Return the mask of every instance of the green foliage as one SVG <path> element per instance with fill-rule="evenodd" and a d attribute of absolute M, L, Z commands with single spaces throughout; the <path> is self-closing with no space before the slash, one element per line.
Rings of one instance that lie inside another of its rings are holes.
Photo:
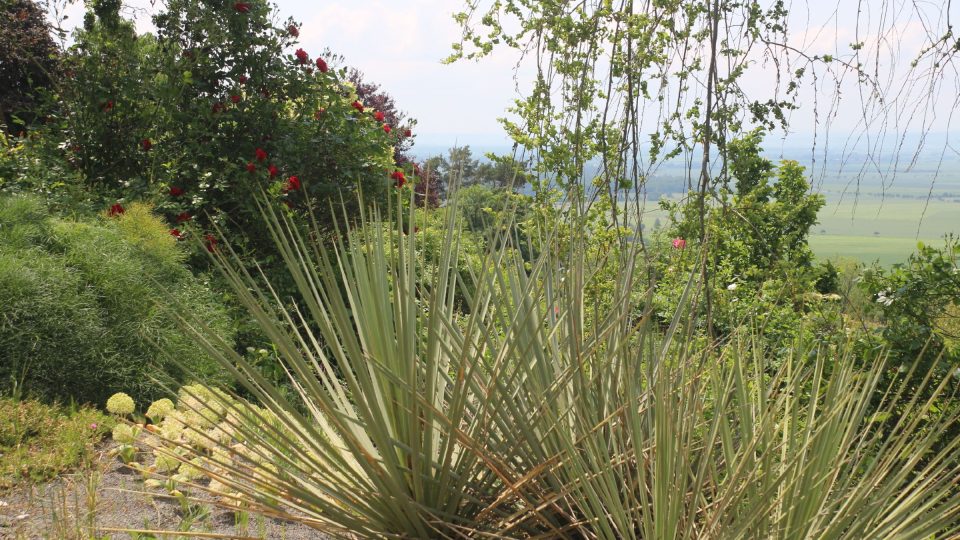
<path fill-rule="evenodd" d="M 729 143 L 729 176 L 724 178 L 724 185 L 735 184 L 733 192 L 722 187 L 717 193 L 717 204 L 702 209 L 699 199 L 691 194 L 685 204 L 665 201 L 660 204 L 671 213 L 673 227 L 667 233 L 694 242 L 691 248 L 706 242 L 717 264 L 716 271 L 738 281 L 761 282 L 775 273 L 781 273 L 787 268 L 808 269 L 813 257 L 807 242 L 810 229 L 816 224 L 817 213 L 824 204 L 823 195 L 811 194 L 801 166 L 794 161 L 783 161 L 777 166 L 761 155 L 762 132 L 755 131 Z M 701 212 L 704 216 L 701 233 Z"/>
<path fill-rule="evenodd" d="M 710 304 L 713 329 L 728 334 L 748 320 L 758 324 L 778 347 L 791 342 L 800 328 L 799 321 L 805 296 L 814 289 L 817 273 L 812 267 L 813 256 L 807 242 L 809 232 L 825 199 L 820 194 L 811 194 L 802 167 L 793 161 L 783 161 L 777 166 L 761 155 L 762 132 L 755 131 L 729 143 L 728 176 L 724 177 L 724 184 L 733 186 L 732 191 L 721 187 L 716 194 L 716 204 L 703 205 L 698 197 L 691 193 L 685 202 L 662 201 L 661 206 L 671 214 L 671 225 L 661 232 L 662 243 L 657 300 L 662 313 L 669 314 L 674 311 L 679 290 L 685 285 L 685 276 L 705 263 L 709 270 Z M 671 250 L 666 242 L 683 244 Z M 705 300 L 699 307 L 703 313 L 707 308 Z"/>
<path fill-rule="evenodd" d="M 37 200 L 19 197 L 0 198 L 0 321 L 0 347 L 4 352 L 4 362 L 0 364 L 0 388 L 51 399 L 70 399 L 102 405 L 109 395 L 122 390 L 142 400 L 162 393 L 161 384 L 177 385 L 178 381 L 200 379 L 217 380 L 219 370 L 193 341 L 179 330 L 175 315 L 157 304 L 175 299 L 200 316 L 229 341 L 233 332 L 224 307 L 203 281 L 194 277 L 182 264 L 183 256 L 163 223 L 145 208 L 135 205 L 126 213 L 111 219 L 80 221 L 51 218 Z"/>
<path fill-rule="evenodd" d="M 57 139 L 41 130 L 33 130 L 27 138 L 10 138 L 0 132 L 0 195 L 9 194 L 29 193 L 42 196 L 47 206 L 61 213 L 92 213 L 91 208 L 102 209 L 102 202 L 85 190 L 81 174 L 68 162 L 62 159 Z"/>
<path fill-rule="evenodd" d="M 46 20 L 44 11 L 34 0 L 4 0 L 0 7 L 0 122 L 8 133 L 21 133 L 32 123 L 37 120 L 37 108 L 43 92 L 53 85 L 60 75 L 59 57 L 61 52 L 52 39 L 50 25 Z"/>
<path fill-rule="evenodd" d="M 863 272 L 860 287 L 874 299 L 875 310 L 881 315 L 883 345 L 890 348 L 892 358 L 901 364 L 919 356 L 931 365 L 942 354 L 948 361 L 944 366 L 960 367 L 960 245 L 955 236 L 948 236 L 942 249 L 920 243 L 906 264 L 887 269 L 876 266 Z"/>
<path fill-rule="evenodd" d="M 816 280 L 814 283 L 815 290 L 821 294 L 834 294 L 838 292 L 840 288 L 840 272 L 832 261 L 828 260 L 818 265 L 817 269 Z"/>
<path fill-rule="evenodd" d="M 464 186 L 456 191 L 456 198 L 460 215 L 469 229 L 488 236 L 492 235 L 498 225 L 503 222 L 504 212 L 509 212 L 513 206 L 520 202 L 516 199 L 522 198 L 526 203 L 530 202 L 528 197 L 515 195 L 508 191 L 494 189 L 490 187 L 481 185 Z M 516 221 L 523 222 L 529 216 L 521 212 L 530 208 L 521 208 Z"/>
<path fill-rule="evenodd" d="M 95 409 L 86 407 L 79 408 L 45 404 L 32 400 L 19 401 L 3 398 L 0 402 L 0 491 L 22 481 L 45 481 L 59 474 L 93 462 L 95 454 L 95 446 L 113 426 L 113 420 Z"/>

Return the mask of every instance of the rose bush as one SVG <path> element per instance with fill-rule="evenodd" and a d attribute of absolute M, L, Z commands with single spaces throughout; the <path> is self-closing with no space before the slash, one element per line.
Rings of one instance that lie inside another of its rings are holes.
<path fill-rule="evenodd" d="M 312 209 L 322 219 L 329 214 L 330 203 L 353 202 L 360 191 L 365 201 L 381 202 L 399 183 L 389 177 L 397 168 L 392 154 L 409 132 L 390 125 L 392 111 L 382 111 L 366 103 L 349 80 L 346 68 L 330 68 L 342 62 L 328 53 L 317 54 L 295 46 L 300 26 L 293 21 L 275 22 L 270 4 L 263 2 L 224 3 L 212 0 L 173 0 L 155 17 L 156 35 L 140 35 L 118 13 L 119 3 L 93 2 L 73 46 L 66 53 L 65 63 L 70 76 L 59 89 L 57 108 L 45 134 L 47 151 L 56 146 L 64 159 L 79 171 L 91 198 L 104 208 L 137 200 L 148 200 L 178 229 L 180 239 L 220 229 L 236 247 L 261 263 L 271 263 L 268 232 L 262 227 L 256 200 L 263 190 L 294 213 Z"/>

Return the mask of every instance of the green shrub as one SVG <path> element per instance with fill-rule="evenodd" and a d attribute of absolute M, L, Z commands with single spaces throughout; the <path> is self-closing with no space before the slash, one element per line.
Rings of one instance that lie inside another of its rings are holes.
<path fill-rule="evenodd" d="M 706 263 L 710 288 L 693 307 L 700 322 L 716 336 L 729 335 L 747 320 L 755 324 L 775 349 L 790 347 L 800 328 L 806 298 L 820 276 L 825 293 L 833 293 L 837 284 L 830 281 L 831 277 L 812 265 L 813 255 L 808 244 L 808 235 L 824 202 L 823 195 L 812 194 L 803 166 L 787 159 L 777 164 L 762 156 L 763 131 L 753 131 L 729 142 L 729 166 L 722 186 L 705 202 L 692 190 L 683 202 L 661 201 L 660 206 L 671 214 L 671 224 L 659 232 L 659 239 L 655 304 L 662 319 L 670 320 L 691 271 Z"/>
<path fill-rule="evenodd" d="M 5 361 L 0 364 L 0 390 L 25 392 L 49 399 L 70 399 L 102 405 L 108 395 L 122 390 L 145 401 L 162 393 L 161 385 L 196 379 L 216 380 L 217 368 L 194 342 L 180 331 L 175 315 L 157 304 L 174 298 L 208 322 L 214 330 L 231 340 L 231 325 L 225 309 L 203 281 L 193 276 L 182 264 L 183 256 L 165 225 L 146 208 L 134 205 L 126 213 L 111 219 L 77 221 L 48 217 L 39 201 L 20 197 L 0 198 L 0 344 Z"/>
<path fill-rule="evenodd" d="M 942 356 L 950 360 L 954 368 L 960 366 L 960 346 L 958 346 L 957 309 L 960 304 L 960 239 L 947 235 L 941 248 L 919 243 L 917 251 L 909 257 L 907 263 L 887 269 L 877 266 L 864 270 L 859 284 L 861 289 L 871 296 L 874 313 L 883 324 L 880 329 L 884 344 L 890 348 L 892 357 L 900 363 L 908 363 L 914 358 L 921 356 L 930 361 Z"/>

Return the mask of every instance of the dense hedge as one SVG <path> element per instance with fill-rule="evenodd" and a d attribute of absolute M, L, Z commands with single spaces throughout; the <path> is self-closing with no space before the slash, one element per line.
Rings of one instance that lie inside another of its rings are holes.
<path fill-rule="evenodd" d="M 165 226 L 146 206 L 134 205 L 117 217 L 80 221 L 49 217 L 41 203 L 31 198 L 0 197 L 0 348 L 4 361 L 0 362 L 0 392 L 20 391 L 48 399 L 69 399 L 100 404 L 115 391 L 124 391 L 145 400 L 161 395 L 163 384 L 177 384 L 193 379 L 216 380 L 219 370 L 180 329 L 175 315 L 161 306 L 186 303 L 230 343 L 233 334 L 226 309 L 204 281 L 195 277 L 183 264 L 183 253 Z"/>

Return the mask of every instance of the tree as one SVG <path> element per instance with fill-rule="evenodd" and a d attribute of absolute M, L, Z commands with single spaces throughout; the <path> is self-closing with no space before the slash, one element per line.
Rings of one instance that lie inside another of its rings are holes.
<path fill-rule="evenodd" d="M 555 186 L 570 192 L 580 214 L 593 198 L 610 193 L 624 199 L 632 188 L 633 201 L 640 212 L 643 184 L 661 162 L 683 155 L 689 167 L 688 181 L 702 199 L 718 180 L 717 173 L 730 161 L 726 143 L 751 128 L 786 128 L 802 87 L 825 89 L 825 79 L 835 84 L 835 94 L 817 99 L 815 115 L 834 114 L 843 100 L 858 99 L 865 113 L 857 129 L 862 133 L 895 129 L 930 131 L 930 122 L 950 100 L 958 46 L 951 23 L 951 3 L 897 5 L 893 0 L 878 0 L 870 11 L 839 2 L 833 19 L 850 13 L 856 20 L 852 37 L 838 33 L 834 44 L 820 40 L 801 50 L 792 44 L 790 11 L 800 8 L 779 0 L 663 0 L 652 2 L 617 0 L 575 3 L 522 0 L 470 0 L 456 17 L 464 32 L 447 61 L 482 58 L 499 49 L 511 49 L 535 72 L 529 87 L 511 109 L 515 116 L 503 123 L 514 142 L 536 154 L 536 169 L 551 174 Z M 917 49 L 904 51 L 894 32 L 908 22 L 923 28 Z M 582 198 L 585 166 L 592 160 L 601 160 L 600 189 Z M 897 20 L 870 17 L 869 12 L 897 11 Z M 859 91 L 842 92 L 849 81 Z M 627 206 L 618 204 L 610 208 L 619 213 Z M 817 122 L 818 129 L 829 129 L 829 123 Z M 946 101 L 933 98 L 943 92 Z M 871 152 L 884 149 L 873 144 Z"/>
<path fill-rule="evenodd" d="M 470 185 L 476 183 L 476 172 L 479 166 L 479 161 L 473 157 L 472 152 L 468 144 L 460 147 L 455 146 L 448 149 L 448 156 L 446 160 L 448 185 L 452 179 L 457 179 L 463 185 Z"/>
<path fill-rule="evenodd" d="M 705 287 L 712 290 L 714 301 L 708 314 L 706 304 L 698 307 L 697 313 L 710 320 L 717 335 L 728 333 L 750 318 L 762 321 L 767 341 L 778 346 L 796 337 L 800 309 L 805 295 L 814 289 L 819 274 L 813 267 L 813 254 L 808 244 L 808 236 L 825 201 L 822 195 L 810 193 L 803 167 L 794 161 L 784 160 L 776 165 L 761 154 L 762 131 L 754 131 L 729 143 L 730 163 L 719 188 L 711 193 L 711 198 L 705 208 L 694 191 L 682 202 L 661 201 L 661 207 L 671 215 L 670 223 L 659 235 L 673 245 L 658 267 L 659 314 L 667 318 L 676 310 L 681 291 L 691 272 L 695 273 L 700 264 L 710 267 L 710 278 Z M 699 252 L 701 247 L 706 261 L 687 254 Z"/>
<path fill-rule="evenodd" d="M 793 160 L 784 160 L 778 166 L 761 155 L 762 132 L 755 131 L 729 143 L 730 161 L 729 176 L 724 177 L 724 184 L 736 186 L 732 191 L 722 187 L 717 193 L 717 203 L 706 208 L 706 233 L 702 235 L 700 223 L 702 212 L 699 199 L 693 194 L 684 205 L 663 201 L 662 206 L 673 214 L 669 235 L 697 243 L 708 242 L 713 257 L 722 265 L 729 266 L 733 276 L 740 280 L 759 282 L 776 276 L 781 269 L 810 270 L 813 257 L 807 241 L 811 228 L 817 223 L 817 213 L 825 203 L 823 195 L 810 193 L 803 167 Z"/>
<path fill-rule="evenodd" d="M 491 153 L 486 155 L 490 160 L 489 162 L 481 163 L 475 168 L 475 182 L 487 185 L 499 189 L 511 188 L 515 190 L 529 183 L 529 176 L 527 164 L 510 155 L 499 156 Z"/>
<path fill-rule="evenodd" d="M 60 64 L 60 50 L 51 36 L 51 28 L 45 17 L 44 11 L 32 0 L 3 0 L 0 12 L 0 115 L 0 119 L 9 133 L 19 133 L 36 119 L 40 92 L 50 87 L 59 78 Z"/>
<path fill-rule="evenodd" d="M 455 182 L 462 186 L 483 185 L 499 189 L 510 188 L 514 190 L 518 189 L 529 182 L 531 177 L 529 171 L 528 164 L 509 155 L 500 156 L 492 153 L 485 154 L 488 161 L 481 161 L 475 158 L 469 145 L 460 147 L 454 146 L 448 150 L 447 156 L 439 155 L 431 157 L 424 161 L 423 168 L 436 172 L 439 176 L 440 182 L 448 186 Z"/>

